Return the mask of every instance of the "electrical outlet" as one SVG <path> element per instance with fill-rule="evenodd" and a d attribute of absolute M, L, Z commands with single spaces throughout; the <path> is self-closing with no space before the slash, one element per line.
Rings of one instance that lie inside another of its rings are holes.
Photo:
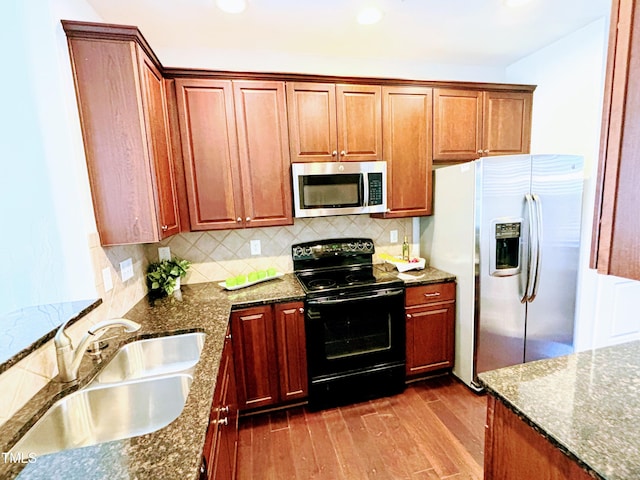
<path fill-rule="evenodd" d="M 260 255 L 261 253 L 261 244 L 260 240 L 252 240 L 251 239 L 250 244 L 251 255 Z"/>
<path fill-rule="evenodd" d="M 102 275 L 103 279 L 104 291 L 106 292 L 110 291 L 113 287 L 113 283 L 110 269 L 111 268 L 107 267 L 103 269 L 102 270 Z"/>
<path fill-rule="evenodd" d="M 158 249 L 158 253 L 159 261 L 167 260 L 171 260 L 171 258 L 170 247 L 159 247 Z"/>
<path fill-rule="evenodd" d="M 134 274 L 132 260 L 133 259 L 129 258 L 120 263 L 120 266 L 121 278 L 123 282 L 133 277 Z"/>
<path fill-rule="evenodd" d="M 398 231 L 396 230 L 391 230 L 390 233 L 390 242 L 393 243 L 397 243 L 398 241 Z"/>

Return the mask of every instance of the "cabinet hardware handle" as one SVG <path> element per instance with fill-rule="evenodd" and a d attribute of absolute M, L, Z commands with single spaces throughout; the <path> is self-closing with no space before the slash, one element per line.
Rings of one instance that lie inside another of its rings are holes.
<path fill-rule="evenodd" d="M 229 334 L 225 336 L 225 339 L 230 340 L 231 340 L 232 336 L 233 335 Z"/>
<path fill-rule="evenodd" d="M 488 154 L 490 151 L 491 150 L 488 149 L 484 150 L 484 153 Z"/>
<path fill-rule="evenodd" d="M 251 221 L 251 217 L 249 217 L 247 216 L 245 220 L 246 222 L 250 222 Z"/>
<path fill-rule="evenodd" d="M 482 151 L 481 149 L 477 151 L 478 154 L 482 154 L 483 153 L 483 149 Z"/>
<path fill-rule="evenodd" d="M 242 220 L 242 218 L 241 217 L 237 217 L 236 221 L 239 222 L 243 221 Z"/>
<path fill-rule="evenodd" d="M 223 417 L 225 418 L 219 419 L 217 423 L 220 425 L 227 426 L 228 424 L 228 417 Z"/>
<path fill-rule="evenodd" d="M 166 231 L 168 230 L 168 226 L 166 225 L 162 225 L 162 231 Z"/>
<path fill-rule="evenodd" d="M 228 405 L 223 407 L 218 408 L 218 412 L 226 414 L 230 413 L 229 412 L 229 407 Z"/>
<path fill-rule="evenodd" d="M 334 157 L 337 155 L 337 151 L 335 150 L 334 150 L 331 155 Z"/>
<path fill-rule="evenodd" d="M 427 297 L 435 297 L 440 296 L 440 292 L 436 292 L 434 293 L 425 293 L 424 296 Z"/>
<path fill-rule="evenodd" d="M 343 149 L 340 153 L 341 156 L 346 156 L 346 151 L 344 150 Z"/>
<path fill-rule="evenodd" d="M 406 314 L 407 319 L 411 319 L 412 317 L 412 315 L 410 314 Z"/>
<path fill-rule="evenodd" d="M 299 313 L 303 314 L 304 312 L 304 308 L 300 307 L 299 309 Z"/>

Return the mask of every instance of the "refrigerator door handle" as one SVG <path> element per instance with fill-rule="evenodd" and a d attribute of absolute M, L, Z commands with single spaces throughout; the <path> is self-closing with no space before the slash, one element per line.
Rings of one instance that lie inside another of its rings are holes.
<path fill-rule="evenodd" d="M 526 280 L 526 284 L 524 290 L 524 294 L 520 301 L 523 304 L 529 301 L 530 296 L 533 285 L 532 271 L 533 271 L 532 265 L 534 257 L 534 241 L 533 237 L 534 225 L 534 208 L 533 199 L 530 194 L 526 194 L 525 199 L 527 204 L 528 214 L 528 228 L 527 251 Z"/>
<path fill-rule="evenodd" d="M 542 258 L 542 251 L 541 253 L 543 227 L 542 220 L 542 211 L 541 198 L 536 194 L 532 195 L 536 208 L 536 235 L 535 258 L 535 270 L 533 278 L 533 286 L 531 295 L 529 297 L 528 302 L 533 302 L 537 296 Z"/>

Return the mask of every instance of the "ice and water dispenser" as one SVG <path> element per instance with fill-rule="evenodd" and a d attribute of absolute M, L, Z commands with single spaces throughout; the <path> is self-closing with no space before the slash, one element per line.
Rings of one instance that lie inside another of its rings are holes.
<path fill-rule="evenodd" d="M 520 273 L 521 269 L 521 235 L 522 219 L 512 219 L 508 220 L 500 219 L 502 220 L 492 222 L 491 248 L 490 253 L 490 275 L 495 276 L 510 276 Z"/>

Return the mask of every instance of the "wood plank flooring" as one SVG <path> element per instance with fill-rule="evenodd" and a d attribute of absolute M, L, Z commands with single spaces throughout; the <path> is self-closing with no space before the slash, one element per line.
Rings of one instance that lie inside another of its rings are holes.
<path fill-rule="evenodd" d="M 481 480 L 483 475 L 482 467 L 486 408 L 486 397 L 473 392 L 453 377 L 445 376 L 410 385 L 403 394 L 342 407 L 312 413 L 305 407 L 242 418 L 240 424 L 237 480 L 358 480 L 362 479 L 415 480 Z"/>

